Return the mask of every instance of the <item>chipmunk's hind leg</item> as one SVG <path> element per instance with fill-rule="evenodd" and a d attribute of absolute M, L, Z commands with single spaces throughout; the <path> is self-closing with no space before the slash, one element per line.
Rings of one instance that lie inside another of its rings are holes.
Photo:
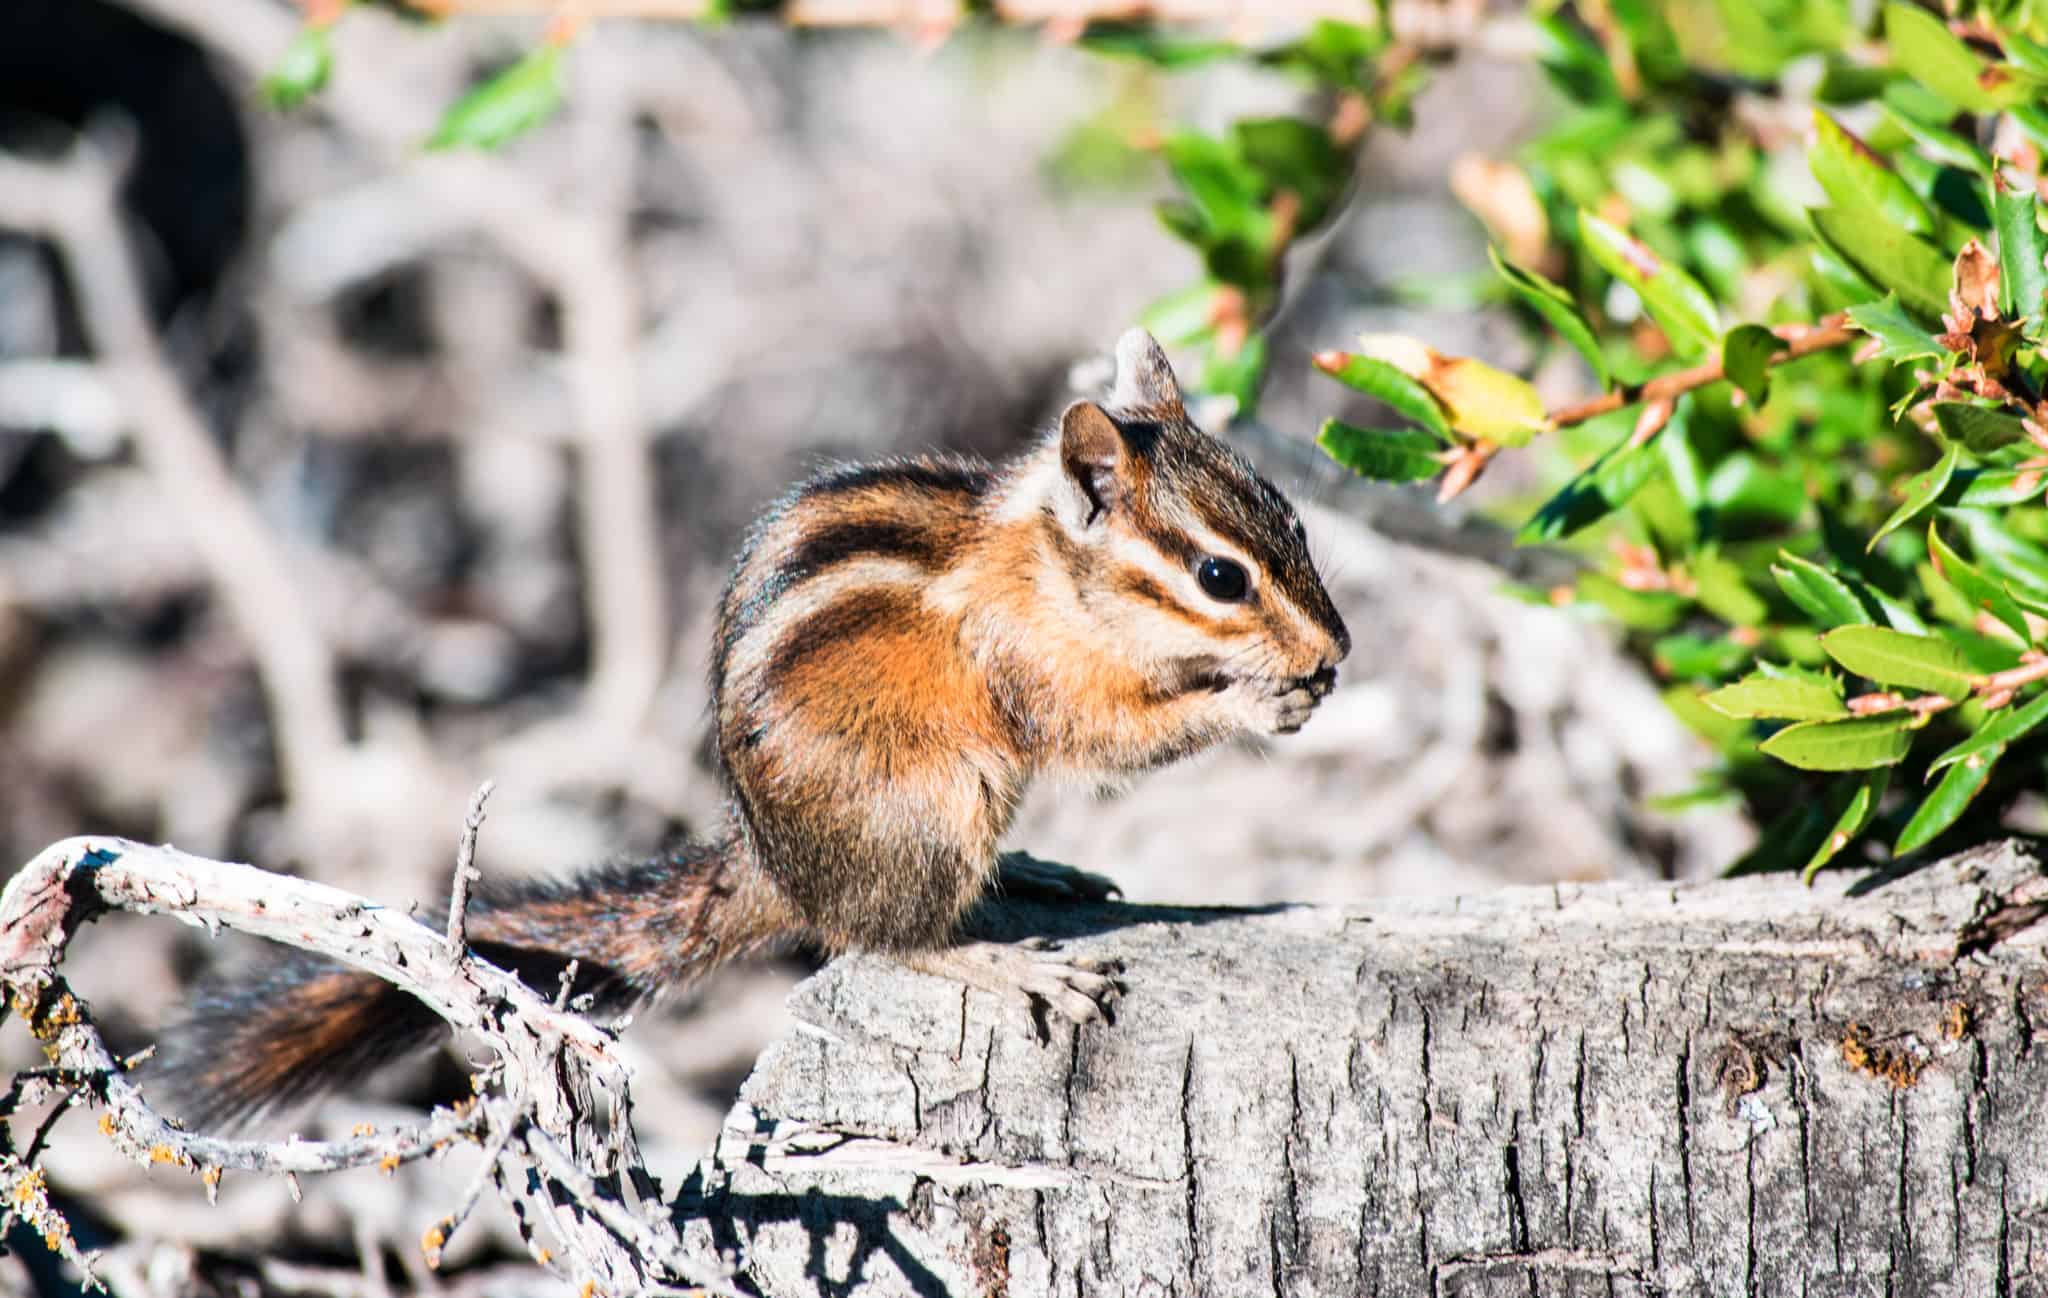
<path fill-rule="evenodd" d="M 1106 876 L 1039 859 L 1019 850 L 999 856 L 995 892 L 1001 896 L 1049 902 L 1100 901 L 1122 896 L 1121 886 Z"/>

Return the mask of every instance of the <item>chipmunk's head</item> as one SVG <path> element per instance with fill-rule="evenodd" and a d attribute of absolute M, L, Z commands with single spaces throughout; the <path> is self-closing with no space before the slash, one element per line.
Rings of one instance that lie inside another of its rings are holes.
<path fill-rule="evenodd" d="M 1168 360 L 1155 340 L 1143 330 L 1131 330 L 1117 344 L 1115 384 L 1106 402 L 1077 401 L 1064 412 L 1058 437 L 1061 478 L 1055 508 L 1082 607 L 1092 617 L 1118 624 L 1119 643 L 1138 648 L 1163 689 L 1207 690 L 1219 698 L 1213 728 L 1291 732 L 1334 684 L 1336 664 L 1349 652 L 1350 638 L 1313 565 L 1301 520 L 1288 500 L 1240 455 L 1190 422 Z"/>

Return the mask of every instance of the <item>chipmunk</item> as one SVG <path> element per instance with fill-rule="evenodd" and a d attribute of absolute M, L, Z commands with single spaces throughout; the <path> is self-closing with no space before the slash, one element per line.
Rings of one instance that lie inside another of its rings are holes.
<path fill-rule="evenodd" d="M 1314 568 L 1296 510 L 1244 458 L 1191 423 L 1165 354 L 1147 333 L 1135 329 L 1120 339 L 1109 400 L 1069 405 L 1055 432 L 1001 468 L 959 458 L 901 459 L 829 470 L 782 497 L 749 531 L 722 599 L 711 664 L 717 752 L 731 799 L 724 834 L 650 862 L 605 868 L 559 883 L 525 883 L 478 892 L 467 926 L 477 952 L 550 992 L 571 959 L 596 1008 L 619 1008 L 747 954 L 804 942 L 826 953 L 874 951 L 1081 1023 L 1099 1020 L 1118 989 L 1110 963 L 973 939 L 968 913 L 992 890 L 1107 897 L 1109 880 L 997 851 L 1030 779 L 1045 772 L 1114 777 L 1158 767 L 1236 734 L 1295 732 L 1332 688 L 1351 641 Z M 197 1122 L 223 1122 L 358 1079 L 387 1060 L 432 1042 L 444 1025 L 419 1002 L 372 976 L 308 956 L 291 956 L 256 977 L 207 990 L 150 1068 Z"/>

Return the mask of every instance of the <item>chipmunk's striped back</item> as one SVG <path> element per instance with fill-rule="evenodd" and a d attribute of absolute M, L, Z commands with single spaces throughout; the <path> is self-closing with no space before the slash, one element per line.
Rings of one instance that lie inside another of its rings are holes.
<path fill-rule="evenodd" d="M 924 598 L 933 583 L 964 565 L 986 534 L 985 507 L 998 479 L 992 469 L 965 461 L 923 458 L 827 472 L 783 498 L 751 532 L 725 596 L 713 667 L 720 746 L 746 843 L 827 946 L 937 946 L 980 892 L 1022 783 L 1023 767 L 979 674 L 960 649 L 959 622 Z M 866 918 L 854 926 L 834 919 L 855 909 Z"/>
<path fill-rule="evenodd" d="M 1295 511 L 1243 458 L 1190 423 L 1157 346 L 1141 334 L 1118 354 L 1123 381 L 1107 406 L 1077 402 L 1051 437 L 1000 471 L 959 459 L 908 460 L 830 471 L 783 498 L 751 533 L 725 596 L 713 670 L 720 745 L 747 845 L 826 945 L 913 948 L 943 944 L 983 891 L 1001 839 L 1029 777 L 1048 768 L 1107 775 L 1153 766 L 1245 729 L 1293 729 L 1326 691 L 1349 640 L 1315 573 Z"/>

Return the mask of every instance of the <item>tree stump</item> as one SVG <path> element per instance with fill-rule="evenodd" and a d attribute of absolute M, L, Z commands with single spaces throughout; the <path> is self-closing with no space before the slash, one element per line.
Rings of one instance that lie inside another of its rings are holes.
<path fill-rule="evenodd" d="M 766 1295 L 1430 1295 L 2031 1294 L 2048 1292 L 2048 1051 L 2033 1046 L 2043 1003 L 2048 878 L 2032 849 L 2007 843 L 1894 877 L 1753 878 L 1685 886 L 1593 885 L 1336 908 L 1001 907 L 1000 922 L 1124 961 L 1129 988 L 1110 1027 L 1053 1025 L 1044 1044 L 1021 1007 L 868 957 L 839 960 L 795 993 L 798 1029 L 763 1054 L 718 1144 L 677 1201 L 694 1241 L 737 1250 Z"/>

